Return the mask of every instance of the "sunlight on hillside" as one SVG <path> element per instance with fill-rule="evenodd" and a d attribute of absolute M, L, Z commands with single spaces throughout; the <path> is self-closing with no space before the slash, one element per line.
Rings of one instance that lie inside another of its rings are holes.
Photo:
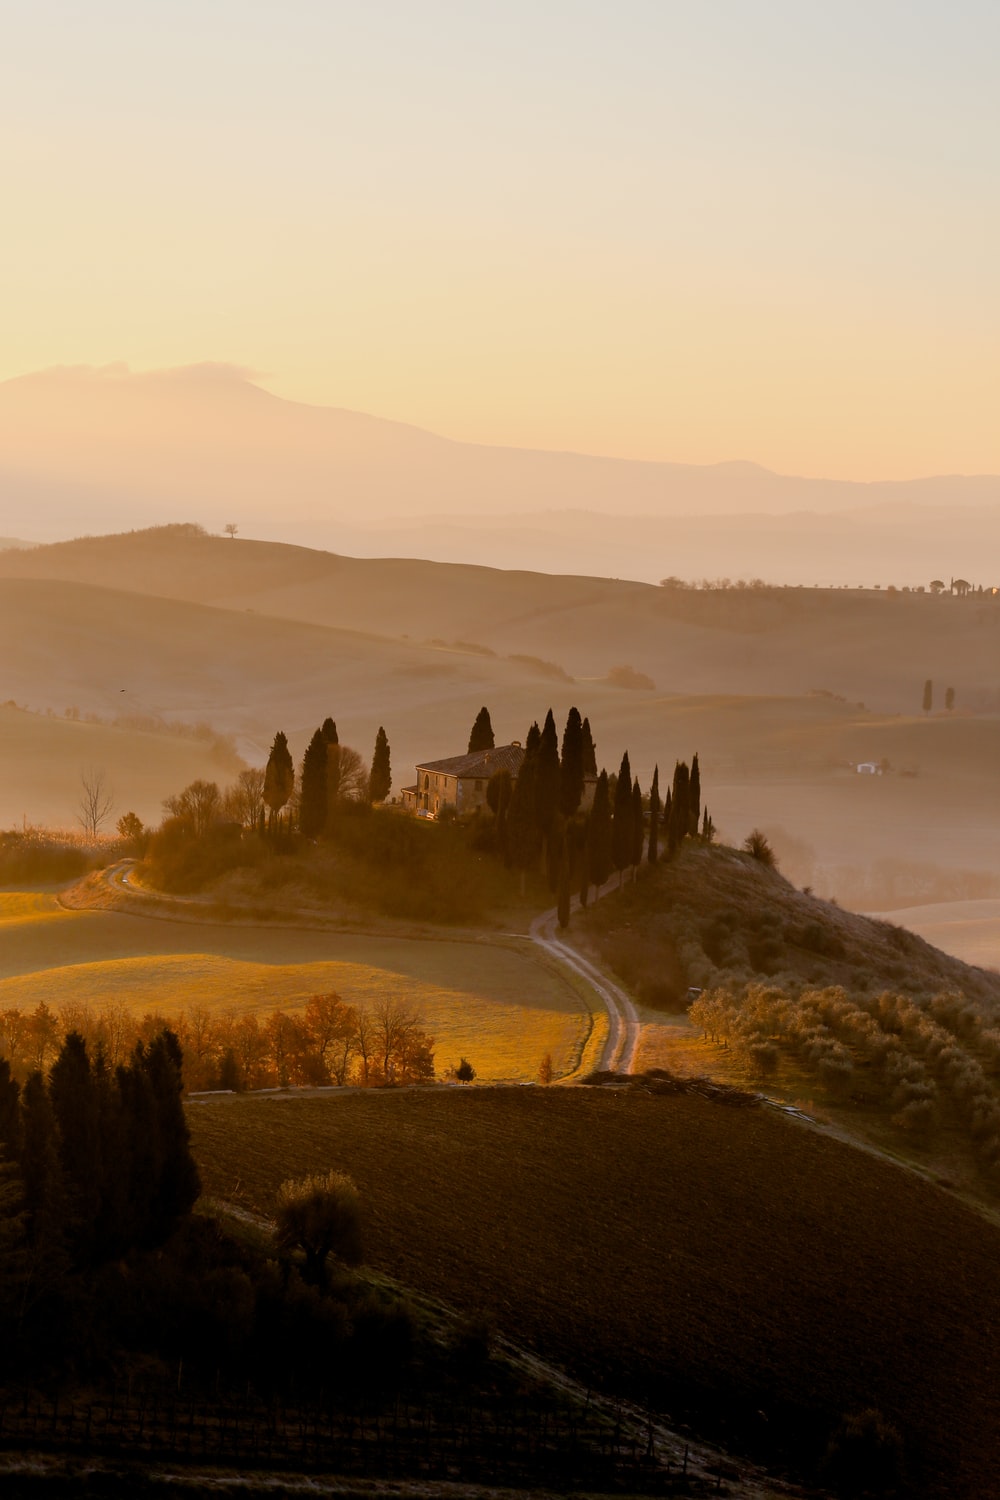
<path fill-rule="evenodd" d="M 351 940 L 369 949 L 371 962 L 266 962 L 267 934 L 255 935 L 262 961 L 242 961 L 209 953 L 161 954 L 48 967 L 0 981 L 0 1009 L 31 1010 L 43 1002 L 56 1010 L 66 1001 L 100 1010 L 103 1005 L 123 1003 L 136 1015 L 157 1011 L 169 1017 L 196 1007 L 242 1013 L 302 1008 L 312 994 L 334 991 L 352 1005 L 370 1007 L 389 995 L 417 1008 L 434 1040 L 438 1076 L 465 1055 L 473 1063 L 479 1080 L 534 1080 L 544 1055 L 550 1053 L 557 1078 L 575 1069 L 591 1031 L 591 1016 L 575 992 L 554 975 L 507 949 L 482 950 L 462 943 L 413 943 L 414 957 L 403 973 L 379 961 L 385 946 L 377 940 Z M 0 914 L 13 907 L 6 920 L 13 926 L 17 909 L 27 924 L 47 914 L 45 896 L 19 893 L 3 898 Z"/>

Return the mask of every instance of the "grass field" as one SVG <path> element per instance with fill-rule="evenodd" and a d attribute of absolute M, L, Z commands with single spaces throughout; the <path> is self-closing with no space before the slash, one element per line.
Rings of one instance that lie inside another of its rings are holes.
<path fill-rule="evenodd" d="M 197 924 L 98 912 L 65 912 L 47 892 L 0 892 L 0 1008 L 32 1009 L 43 1001 L 54 1009 L 66 1001 L 93 1007 L 122 1002 L 139 1014 L 155 1010 L 170 1015 L 196 1006 L 242 1012 L 297 1008 L 312 994 L 336 990 L 350 1004 L 369 1005 L 386 995 L 416 1006 L 434 1039 L 438 1072 L 468 1056 L 482 1081 L 535 1079 L 543 1055 L 551 1053 L 556 1077 L 573 1071 L 594 1023 L 581 993 L 523 944 L 427 939 Z"/>
<path fill-rule="evenodd" d="M 951 1497 L 996 1494 L 1000 1488 L 996 1330 L 1000 1317 L 1000 1232 L 933 1185 L 762 1109 L 733 1109 L 706 1100 L 629 1091 L 536 1089 L 356 1094 L 320 1099 L 222 1100 L 190 1105 L 188 1115 L 207 1192 L 268 1214 L 280 1180 L 329 1167 L 350 1171 L 363 1193 L 371 1264 L 411 1286 L 495 1318 L 500 1328 L 603 1388 L 630 1393 L 734 1447 L 810 1466 L 841 1413 L 876 1406 L 902 1433 L 913 1493 Z"/>

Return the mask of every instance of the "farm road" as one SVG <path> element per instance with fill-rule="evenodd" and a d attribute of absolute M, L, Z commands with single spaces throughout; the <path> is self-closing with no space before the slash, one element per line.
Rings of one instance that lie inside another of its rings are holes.
<path fill-rule="evenodd" d="M 609 1034 L 597 1065 L 599 1070 L 627 1074 L 633 1069 L 642 1027 L 633 1000 L 609 976 L 557 934 L 557 910 L 552 908 L 543 912 L 532 921 L 529 931 L 531 941 L 559 963 L 572 971 L 587 984 L 599 999 L 609 1018 Z M 129 878 L 135 861 L 123 861 L 104 872 L 104 883 L 110 889 L 148 906 L 156 906 L 155 898 Z M 183 910 L 186 906 L 195 921 L 198 905 L 204 905 L 204 898 L 172 897 L 170 904 Z M 618 875 L 613 875 L 605 884 L 591 893 L 592 902 L 620 889 Z M 579 897 L 573 896 L 570 911 L 580 911 Z M 425 941 L 425 939 L 396 937 L 396 942 Z"/>
<path fill-rule="evenodd" d="M 556 935 L 557 911 L 553 907 L 536 917 L 528 930 L 531 940 L 586 981 L 599 997 L 609 1016 L 609 1034 L 598 1066 L 601 1071 L 628 1073 L 632 1071 L 641 1032 L 641 1024 L 634 1004 L 630 997 L 604 973 L 575 949 Z M 595 900 L 620 888 L 615 876 L 592 894 Z M 570 910 L 579 910 L 579 899 L 574 896 Z"/>

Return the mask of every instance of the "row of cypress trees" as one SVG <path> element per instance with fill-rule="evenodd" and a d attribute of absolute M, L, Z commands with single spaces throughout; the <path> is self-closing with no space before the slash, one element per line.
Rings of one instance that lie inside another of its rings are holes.
<path fill-rule="evenodd" d="M 317 838 L 326 830 L 331 813 L 341 795 L 347 775 L 356 776 L 360 758 L 349 746 L 341 746 L 335 721 L 329 716 L 313 734 L 304 754 L 300 774 L 298 808 L 299 829 L 306 838 Z M 295 782 L 295 768 L 285 734 L 279 730 L 272 744 L 265 772 L 263 800 L 268 809 L 268 828 L 273 832 L 280 812 L 292 798 Z M 369 802 L 383 802 L 388 795 L 391 787 L 390 747 L 384 727 L 379 726 L 366 788 Z"/>
<path fill-rule="evenodd" d="M 660 833 L 664 833 L 669 857 L 687 837 L 697 835 L 702 814 L 700 771 L 697 753 L 690 764 L 679 760 L 662 806 L 660 802 L 658 765 L 654 770 L 649 799 L 649 832 L 646 838 L 646 806 L 638 780 L 632 777 L 628 753 L 624 752 L 617 776 L 597 771 L 596 750 L 589 722 L 574 706 L 569 711 L 560 747 L 551 707 L 540 730 L 535 721 L 526 736 L 524 761 L 515 780 L 508 771 L 498 771 L 488 784 L 487 797 L 496 819 L 498 842 L 506 861 L 525 873 L 543 860 L 551 889 L 558 890 L 560 921 L 568 921 L 571 889 L 577 889 L 585 906 L 591 886 L 601 887 L 616 869 L 623 878 L 625 869 L 639 865 L 645 852 L 652 865 L 660 858 Z M 493 733 L 487 709 L 481 709 L 470 736 L 470 751 L 493 747 Z M 580 813 L 586 779 L 597 778 L 590 812 Z M 710 837 L 711 821 L 705 808 L 702 833 Z"/>
<path fill-rule="evenodd" d="M 100 1051 L 92 1062 L 82 1036 L 70 1032 L 47 1076 L 35 1071 L 20 1089 L 5 1058 L 0 1060 L 0 1250 L 0 1311 L 24 1310 L 58 1287 L 68 1273 L 91 1270 L 136 1250 L 162 1246 L 193 1205 L 201 1188 L 182 1107 L 181 1050 L 175 1034 L 165 1029 L 147 1043 L 138 1043 L 128 1064 L 111 1071 Z"/>

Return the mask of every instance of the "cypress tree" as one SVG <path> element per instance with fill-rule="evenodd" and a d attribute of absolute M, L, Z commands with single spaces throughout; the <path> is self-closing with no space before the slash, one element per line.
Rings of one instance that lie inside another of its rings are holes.
<path fill-rule="evenodd" d="M 692 836 L 697 836 L 701 811 L 701 794 L 699 758 L 696 751 L 691 764 L 688 788 L 689 821 L 688 830 Z"/>
<path fill-rule="evenodd" d="M 668 844 L 671 855 L 687 835 L 690 826 L 689 811 L 689 770 L 686 762 L 678 761 L 675 766 L 670 807 L 670 818 L 668 828 Z"/>
<path fill-rule="evenodd" d="M 164 1243 L 179 1221 L 193 1207 L 201 1188 L 198 1170 L 190 1151 L 190 1137 L 183 1109 L 182 1051 L 176 1034 L 165 1028 L 150 1044 L 142 1060 L 149 1077 L 152 1093 L 159 1162 L 159 1169 L 153 1201 L 153 1213 L 150 1227 L 153 1244 Z"/>
<path fill-rule="evenodd" d="M 135 1243 L 129 1232 L 131 1211 L 127 1165 L 132 1145 L 126 1128 L 121 1091 L 117 1078 L 108 1067 L 103 1049 L 99 1044 L 94 1060 L 93 1076 L 100 1150 L 100 1205 L 94 1233 L 94 1260 L 99 1262 L 122 1255 Z"/>
<path fill-rule="evenodd" d="M 328 828 L 336 810 L 340 793 L 341 770 L 337 724 L 328 716 L 321 725 L 323 736 L 327 744 L 326 775 L 326 827 Z"/>
<path fill-rule="evenodd" d="M 534 721 L 527 732 L 524 747 L 526 758 L 538 755 L 541 739 L 541 732 L 536 720 Z"/>
<path fill-rule="evenodd" d="M 632 852 L 631 863 L 635 872 L 641 862 L 644 839 L 642 795 L 640 786 L 637 779 L 633 782 L 632 797 Z"/>
<path fill-rule="evenodd" d="M 19 1101 L 20 1093 L 19 1084 L 12 1074 L 9 1062 L 6 1058 L 0 1058 L 0 1154 L 16 1160 L 19 1155 L 21 1144 L 21 1125 Z"/>
<path fill-rule="evenodd" d="M 487 706 L 483 706 L 477 715 L 471 730 L 468 745 L 468 753 L 472 754 L 495 748 L 495 738 L 490 716 Z"/>
<path fill-rule="evenodd" d="M 933 701 L 933 686 L 932 679 L 927 679 L 924 686 L 922 703 L 923 711 L 928 712 L 931 710 Z"/>
<path fill-rule="evenodd" d="M 568 840 L 564 837 L 562 841 L 562 849 L 559 863 L 558 882 L 557 917 L 560 928 L 566 928 L 570 922 L 571 891 L 571 866 Z"/>
<path fill-rule="evenodd" d="M 536 811 L 540 835 L 547 841 L 550 837 L 553 821 L 559 808 L 560 792 L 560 772 L 559 743 L 551 707 L 547 713 L 541 733 L 538 752 Z"/>
<path fill-rule="evenodd" d="M 597 777 L 596 749 L 592 736 L 589 718 L 585 717 L 581 725 L 582 745 L 582 760 L 584 777 Z"/>
<path fill-rule="evenodd" d="M 264 793 L 264 800 L 270 811 L 269 827 L 273 829 L 277 816 L 290 799 L 294 786 L 294 764 L 289 751 L 285 734 L 279 730 L 275 736 L 270 752 L 265 772 Z"/>
<path fill-rule="evenodd" d="M 325 829 L 327 818 L 327 772 L 328 742 L 320 728 L 313 735 L 305 752 L 301 768 L 299 806 L 299 826 L 303 836 L 312 839 L 318 837 Z"/>
<path fill-rule="evenodd" d="M 564 817 L 572 818 L 579 808 L 583 796 L 584 780 L 584 746 L 582 722 L 577 707 L 571 707 L 567 717 L 561 748 L 559 806 Z"/>
<path fill-rule="evenodd" d="M 668 786 L 664 803 L 661 821 L 665 829 L 669 830 L 672 817 L 672 789 Z"/>
<path fill-rule="evenodd" d="M 24 1191 L 14 1162 L 8 1159 L 0 1146 L 0 1330 L 15 1320 L 22 1306 L 29 1267 L 27 1248 L 27 1214 L 24 1204 Z M 6 1355 L 11 1348 L 10 1334 L 4 1330 L 0 1343 L 0 1370 L 5 1374 Z"/>
<path fill-rule="evenodd" d="M 612 849 L 613 866 L 621 874 L 631 861 L 632 851 L 632 781 L 628 754 L 627 750 L 623 755 L 614 794 Z"/>
<path fill-rule="evenodd" d="M 68 1267 L 64 1229 L 65 1197 L 57 1143 L 58 1137 L 57 1125 L 45 1081 L 41 1073 L 36 1071 L 27 1078 L 22 1095 L 22 1146 L 19 1166 L 24 1192 L 24 1204 L 28 1217 L 28 1238 L 31 1249 L 32 1277 L 37 1291 L 41 1293 L 58 1281 Z"/>
<path fill-rule="evenodd" d="M 654 769 L 650 795 L 650 826 L 647 857 L 649 865 L 655 865 L 658 861 L 658 842 L 659 822 L 661 810 L 658 783 L 658 764 Z"/>
<path fill-rule="evenodd" d="M 103 1169 L 97 1092 L 84 1038 L 76 1031 L 67 1035 L 50 1073 L 49 1092 L 57 1126 L 58 1150 L 66 1192 L 67 1213 L 66 1224 L 75 1261 L 79 1265 L 90 1264 L 94 1259 L 97 1225 L 102 1203 L 101 1190 Z"/>
<path fill-rule="evenodd" d="M 536 807 L 538 756 L 536 749 L 532 754 L 526 753 L 512 791 L 506 822 L 506 836 L 508 857 L 521 874 L 521 890 L 524 894 L 526 871 L 537 862 L 541 844 Z"/>
<path fill-rule="evenodd" d="M 384 802 L 391 787 L 390 749 L 384 728 L 380 726 L 377 733 L 369 780 L 369 795 L 370 801 L 378 803 Z"/>
<path fill-rule="evenodd" d="M 590 880 L 598 889 L 608 880 L 612 867 L 612 817 L 607 773 L 603 770 L 598 777 L 588 825 L 586 858 Z"/>

